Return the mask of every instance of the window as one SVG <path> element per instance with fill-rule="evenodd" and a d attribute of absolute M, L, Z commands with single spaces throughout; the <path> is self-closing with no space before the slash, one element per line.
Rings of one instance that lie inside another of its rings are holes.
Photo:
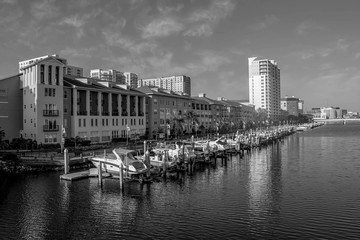
<path fill-rule="evenodd" d="M 48 84 L 51 85 L 52 83 L 52 66 L 50 66 L 52 65 L 48 66 Z"/>
<path fill-rule="evenodd" d="M 80 118 L 78 122 L 79 126 L 80 128 L 81 126 L 81 120 Z"/>
<path fill-rule="evenodd" d="M 86 127 L 86 119 L 83 119 L 83 126 Z"/>
<path fill-rule="evenodd" d="M 56 69 L 55 76 L 56 85 L 59 85 L 59 66 L 56 66 L 55 71 Z"/>
<path fill-rule="evenodd" d="M 24 105 L 24 109 L 26 109 L 26 105 Z"/>
<path fill-rule="evenodd" d="M 48 88 L 45 88 L 45 96 L 48 96 Z"/>
<path fill-rule="evenodd" d="M 67 97 L 67 92 L 68 91 L 64 90 L 64 99 L 67 99 L 68 95 Z"/>
<path fill-rule="evenodd" d="M 56 88 L 52 89 L 53 94 L 52 95 L 54 98 L 55 96 L 55 89 Z"/>
<path fill-rule="evenodd" d="M 91 119 L 91 126 L 93 126 L 93 119 Z"/>
<path fill-rule="evenodd" d="M 43 84 L 45 83 L 44 76 L 44 71 L 45 67 L 42 63 L 42 65 L 40 65 L 40 83 Z"/>
<path fill-rule="evenodd" d="M 96 118 L 95 121 L 95 126 L 98 126 L 98 122 Z"/>

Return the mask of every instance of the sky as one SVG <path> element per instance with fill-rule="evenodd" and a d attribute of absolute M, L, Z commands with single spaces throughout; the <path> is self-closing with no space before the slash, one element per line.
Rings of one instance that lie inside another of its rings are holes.
<path fill-rule="evenodd" d="M 57 54 L 66 59 L 70 65 L 83 67 L 85 76 L 89 75 L 90 69 L 101 68 L 138 73 L 139 78 L 162 77 L 176 75 L 190 76 L 192 81 L 192 95 L 205 92 L 209 98 L 224 97 L 228 99 L 248 99 L 248 58 L 259 56 L 277 61 L 281 74 L 281 97 L 294 96 L 304 100 L 304 108 L 333 106 L 360 112 L 360 1 L 356 0 L 250 0 L 76 0 L 0 0 L 0 79 L 18 73 L 18 62 L 24 60 L 45 55 Z"/>

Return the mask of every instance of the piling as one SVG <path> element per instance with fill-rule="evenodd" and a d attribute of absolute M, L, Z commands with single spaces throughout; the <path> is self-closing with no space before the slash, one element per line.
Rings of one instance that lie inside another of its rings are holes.
<path fill-rule="evenodd" d="M 64 151 L 64 174 L 68 174 L 69 172 L 69 155 L 67 147 Z"/>
<path fill-rule="evenodd" d="M 98 176 L 100 186 L 102 187 L 102 162 L 100 161 L 99 163 Z"/>
<path fill-rule="evenodd" d="M 163 158 L 163 177 L 166 178 L 166 165 L 167 151 L 164 151 Z"/>
<path fill-rule="evenodd" d="M 121 162 L 119 164 L 119 176 L 120 190 L 123 190 L 124 186 L 124 182 L 122 181 L 124 181 L 123 172 L 123 159 L 122 159 L 123 157 L 121 156 Z"/>

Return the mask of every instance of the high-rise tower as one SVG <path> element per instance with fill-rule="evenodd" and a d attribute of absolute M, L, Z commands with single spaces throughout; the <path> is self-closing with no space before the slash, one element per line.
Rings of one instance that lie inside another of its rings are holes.
<path fill-rule="evenodd" d="M 277 62 L 264 58 L 257 57 L 253 57 L 248 59 L 249 71 L 249 102 L 254 105 L 255 105 L 255 109 L 261 108 L 266 110 L 269 120 L 278 120 L 280 113 L 280 102 L 281 98 L 280 87 L 280 70 L 278 67 Z"/>

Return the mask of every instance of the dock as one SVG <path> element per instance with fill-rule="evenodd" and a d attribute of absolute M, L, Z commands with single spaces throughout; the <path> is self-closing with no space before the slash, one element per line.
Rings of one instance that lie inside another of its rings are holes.
<path fill-rule="evenodd" d="M 90 177 L 98 177 L 98 170 L 95 168 L 90 168 L 90 169 L 83 171 L 71 173 L 67 173 L 67 174 L 60 175 L 60 179 L 63 180 L 72 181 L 89 178 Z M 108 173 L 102 173 L 102 177 L 106 178 L 112 176 Z"/>

